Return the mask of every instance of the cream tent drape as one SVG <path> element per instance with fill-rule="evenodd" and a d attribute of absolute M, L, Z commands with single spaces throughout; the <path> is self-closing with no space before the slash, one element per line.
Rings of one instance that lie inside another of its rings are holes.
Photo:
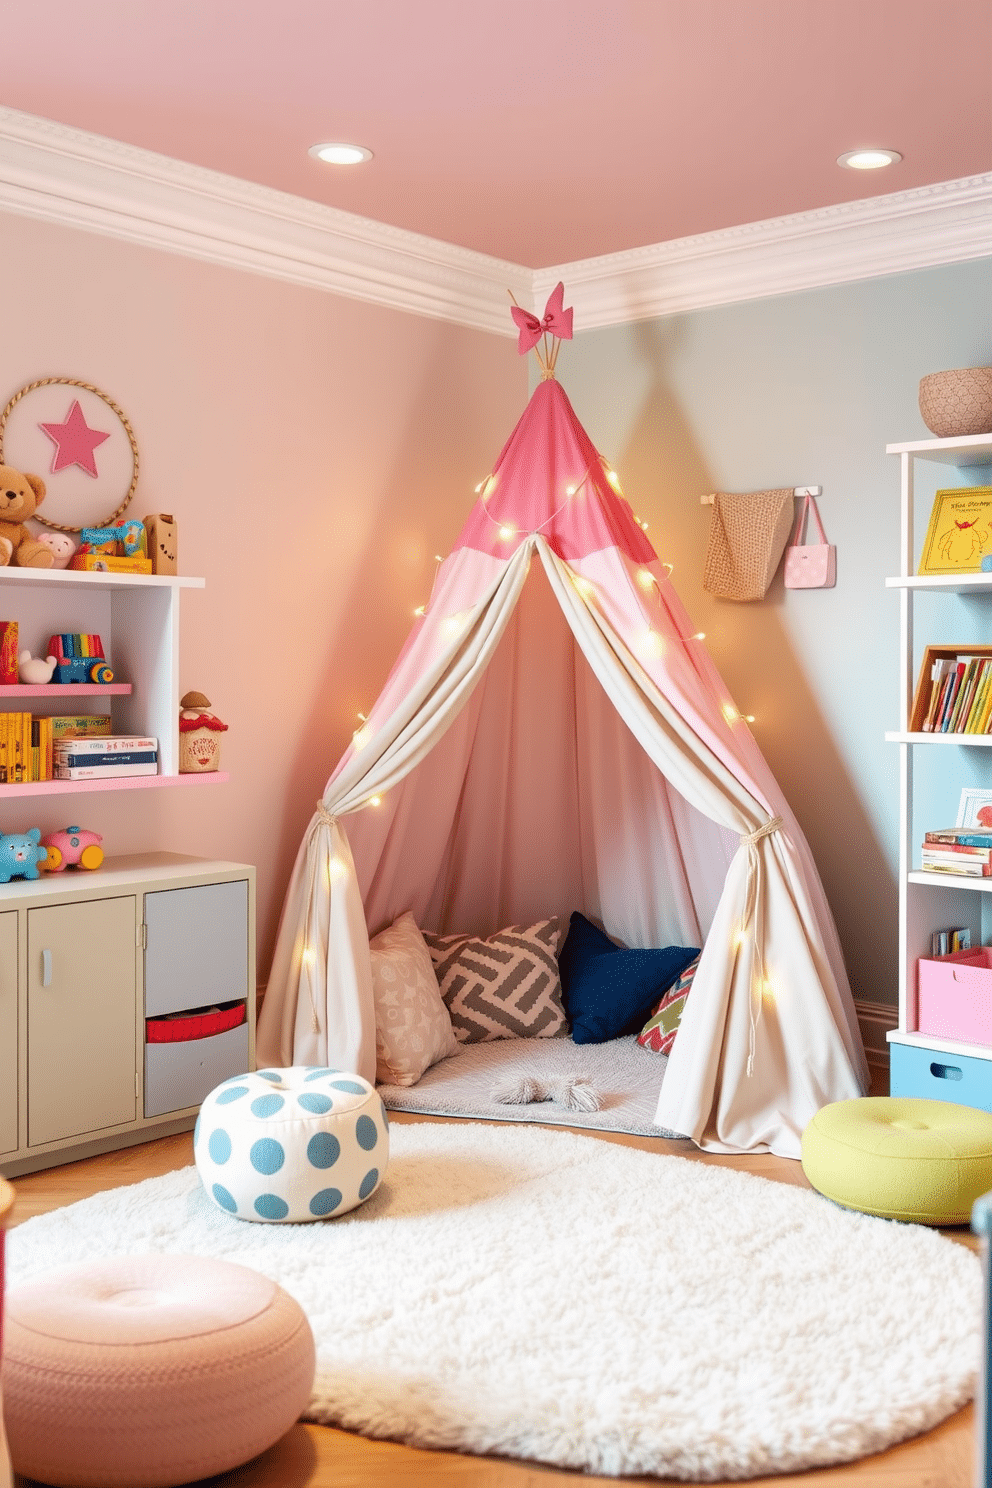
<path fill-rule="evenodd" d="M 485 919 L 519 907 L 554 912 L 582 908 L 628 944 L 706 942 L 661 1090 L 656 1120 L 712 1151 L 767 1150 L 797 1158 L 802 1128 L 822 1104 L 864 1093 L 868 1073 L 834 925 L 806 841 L 655 556 L 609 478 L 557 382 L 540 384 L 454 549 L 439 570 L 434 593 L 368 718 L 328 783 L 294 865 L 258 1032 L 259 1058 L 270 1064 L 331 1063 L 375 1078 L 375 1035 L 368 936 L 406 907 L 440 927 L 487 932 L 496 924 L 442 924 L 460 905 Z M 558 700 L 517 749 L 508 747 L 515 713 L 552 665 L 547 617 L 536 627 L 538 638 L 508 654 L 529 569 L 536 558 L 567 629 Z M 535 865 L 550 834 L 558 850 Z M 350 816 L 355 856 L 343 823 Z"/>

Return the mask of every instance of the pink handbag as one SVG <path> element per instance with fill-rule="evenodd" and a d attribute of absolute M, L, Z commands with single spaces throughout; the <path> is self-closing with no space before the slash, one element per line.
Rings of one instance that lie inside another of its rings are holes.
<path fill-rule="evenodd" d="M 787 588 L 803 588 L 834 587 L 836 580 L 836 547 L 828 544 L 814 497 L 806 495 L 799 513 L 792 540 L 785 553 L 784 583 Z M 811 511 L 821 538 L 820 544 L 806 544 L 805 539 L 806 520 Z"/>

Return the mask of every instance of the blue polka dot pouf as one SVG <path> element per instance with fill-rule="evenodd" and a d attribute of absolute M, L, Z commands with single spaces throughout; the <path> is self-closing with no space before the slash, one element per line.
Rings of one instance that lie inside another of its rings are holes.
<path fill-rule="evenodd" d="M 335 1217 L 353 1209 L 370 1197 L 381 1181 L 389 1159 L 388 1120 L 383 1103 L 372 1085 L 360 1076 L 330 1069 L 301 1067 L 269 1069 L 228 1079 L 204 1098 L 194 1132 L 194 1159 L 205 1189 L 220 1208 L 244 1220 L 290 1223 Z"/>

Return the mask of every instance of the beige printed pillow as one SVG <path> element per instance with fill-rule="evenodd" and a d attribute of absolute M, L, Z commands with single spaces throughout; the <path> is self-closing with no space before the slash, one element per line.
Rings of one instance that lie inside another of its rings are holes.
<path fill-rule="evenodd" d="M 434 966 L 436 977 L 459 1044 L 507 1038 L 564 1036 L 569 1030 L 563 1003 L 557 956 L 564 922 L 556 917 L 528 926 L 510 926 L 485 939 L 462 935 L 424 935 Z"/>
<path fill-rule="evenodd" d="M 406 912 L 370 941 L 373 993 L 376 1023 L 377 1081 L 411 1087 L 432 1064 L 456 1051 L 458 1047 L 447 1008 L 441 997 L 429 950 L 411 912 Z"/>

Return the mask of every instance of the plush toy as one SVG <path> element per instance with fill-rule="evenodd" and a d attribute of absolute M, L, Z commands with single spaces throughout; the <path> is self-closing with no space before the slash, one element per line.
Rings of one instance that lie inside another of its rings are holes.
<path fill-rule="evenodd" d="M 57 658 L 49 654 L 45 659 L 31 657 L 30 650 L 22 650 L 19 656 L 19 664 L 18 669 L 20 682 L 24 684 L 47 684 L 50 680 L 57 664 Z"/>
<path fill-rule="evenodd" d="M 191 691 L 182 696 L 179 723 L 180 749 L 179 769 L 181 774 L 217 771 L 219 767 L 220 732 L 227 731 L 228 726 L 208 711 L 211 706 L 210 700 L 201 692 Z"/>
<path fill-rule="evenodd" d="M 46 492 L 45 484 L 39 477 L 19 472 L 12 466 L 0 465 L 0 566 L 11 565 L 46 569 L 54 567 L 54 556 L 51 549 L 33 535 L 25 524 L 43 500 Z"/>
<path fill-rule="evenodd" d="M 16 875 L 30 880 L 39 878 L 38 864 L 48 858 L 47 848 L 39 845 L 41 833 L 39 828 L 32 828 L 26 834 L 0 834 L 0 883 L 7 883 Z"/>
<path fill-rule="evenodd" d="M 38 534 L 36 539 L 52 552 L 54 561 L 54 568 L 63 569 L 67 567 L 76 549 L 76 543 L 67 533 L 49 530 Z"/>

